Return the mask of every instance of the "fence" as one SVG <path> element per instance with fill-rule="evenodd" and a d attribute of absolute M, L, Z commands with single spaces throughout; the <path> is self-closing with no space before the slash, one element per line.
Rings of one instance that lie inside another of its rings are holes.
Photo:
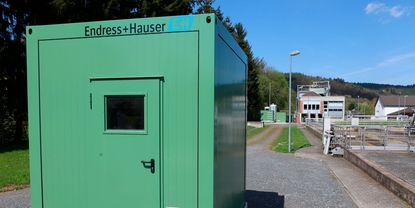
<path fill-rule="evenodd" d="M 341 121 L 332 121 L 331 128 L 334 142 L 342 145 L 348 148 L 359 149 L 366 150 L 364 149 L 389 150 L 404 150 L 411 151 L 415 146 L 415 126 L 409 121 L 378 121 L 359 119 L 359 125 L 355 126 L 351 125 L 351 121 L 347 120 Z M 307 127 L 312 129 L 314 131 L 323 133 L 323 119 L 308 119 L 306 122 Z"/>

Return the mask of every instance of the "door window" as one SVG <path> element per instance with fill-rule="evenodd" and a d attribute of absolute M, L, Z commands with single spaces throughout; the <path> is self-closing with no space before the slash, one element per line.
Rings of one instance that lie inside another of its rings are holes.
<path fill-rule="evenodd" d="M 145 126 L 145 116 L 144 95 L 138 95 L 136 96 L 106 96 L 106 130 L 144 130 Z"/>

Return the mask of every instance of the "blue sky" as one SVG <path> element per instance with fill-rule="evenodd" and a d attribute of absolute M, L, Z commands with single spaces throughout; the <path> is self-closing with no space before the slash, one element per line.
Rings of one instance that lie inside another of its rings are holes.
<path fill-rule="evenodd" d="M 296 50 L 300 50 L 300 55 L 293 57 L 293 72 L 298 72 L 308 75 L 330 78 L 341 78 L 348 82 L 366 82 L 384 84 L 406 85 L 415 84 L 415 0 L 382 0 L 378 1 L 322 0 L 260 0 L 252 1 L 230 0 L 215 0 L 214 7 L 220 6 L 223 13 L 231 18 L 233 23 L 241 22 L 244 26 L 248 33 L 247 39 L 251 46 L 255 57 L 264 58 L 268 65 L 273 67 L 281 72 L 289 72 L 290 59 L 289 53 Z"/>

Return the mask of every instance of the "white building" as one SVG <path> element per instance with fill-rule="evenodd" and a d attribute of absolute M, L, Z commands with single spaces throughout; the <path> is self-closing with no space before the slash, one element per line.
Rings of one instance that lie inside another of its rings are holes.
<path fill-rule="evenodd" d="M 406 115 L 407 116 L 412 116 L 415 108 L 415 96 L 403 95 L 382 95 L 377 98 L 377 100 L 375 104 L 375 118 L 377 119 L 386 120 L 389 118 L 395 118 L 398 116 Z"/>

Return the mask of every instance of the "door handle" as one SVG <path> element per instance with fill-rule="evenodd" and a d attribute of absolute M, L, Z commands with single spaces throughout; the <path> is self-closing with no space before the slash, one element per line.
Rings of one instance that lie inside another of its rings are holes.
<path fill-rule="evenodd" d="M 150 169 L 152 174 L 154 174 L 155 170 L 155 161 L 156 160 L 152 159 L 149 161 L 142 160 L 141 163 L 146 167 L 148 167 L 147 163 L 148 164 L 150 164 Z"/>

